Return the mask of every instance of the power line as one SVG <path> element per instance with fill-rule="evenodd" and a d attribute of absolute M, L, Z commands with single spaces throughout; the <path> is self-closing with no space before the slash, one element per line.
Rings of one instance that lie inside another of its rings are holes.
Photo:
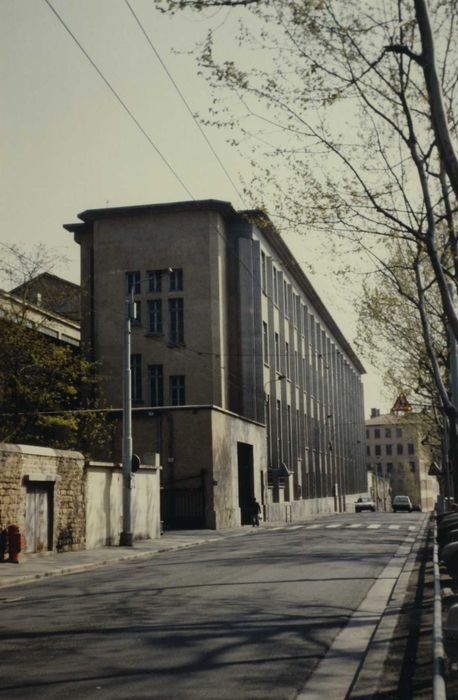
<path fill-rule="evenodd" d="M 192 200 L 196 199 L 170 163 L 167 160 L 163 154 L 142 126 L 119 94 L 104 75 L 70 29 L 56 10 L 52 5 L 49 0 L 44 1 L 74 41 L 86 58 L 117 100 L 146 139 L 169 170 L 175 177 Z"/>
<path fill-rule="evenodd" d="M 154 54 L 164 70 L 188 112 L 199 130 L 201 134 L 232 186 L 237 195 L 243 204 L 243 198 L 231 176 L 196 117 L 179 87 L 145 29 L 142 23 L 132 7 L 129 0 L 124 1 L 134 18 Z"/>

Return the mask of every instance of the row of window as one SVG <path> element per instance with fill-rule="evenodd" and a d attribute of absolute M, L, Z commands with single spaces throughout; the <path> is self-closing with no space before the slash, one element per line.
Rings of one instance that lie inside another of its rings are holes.
<path fill-rule="evenodd" d="M 377 475 L 382 476 L 383 474 L 383 467 L 382 463 L 376 463 L 375 468 Z M 393 462 L 388 462 L 386 465 L 386 473 L 389 474 L 393 473 L 394 467 Z M 416 465 L 415 461 L 409 461 L 409 469 L 413 474 L 416 470 Z M 404 465 L 400 461 L 397 466 L 399 470 L 402 470 Z M 370 471 L 372 470 L 372 465 L 367 463 L 367 470 Z"/>
<path fill-rule="evenodd" d="M 381 428 L 373 428 L 374 434 L 374 439 L 381 439 Z M 384 438 L 392 438 L 392 428 L 384 428 Z M 402 428 L 397 428 L 393 429 L 393 433 L 395 429 L 395 435 L 398 439 L 402 437 Z M 370 432 L 371 428 L 366 428 L 366 437 L 368 440 L 371 436 Z"/>
<path fill-rule="evenodd" d="M 162 270 L 150 270 L 146 272 L 146 278 L 142 280 L 140 271 L 132 271 L 126 272 L 126 280 L 127 294 L 132 294 L 132 290 L 135 295 L 140 295 L 142 290 L 142 282 L 148 283 L 147 290 L 151 293 L 160 293 L 163 289 L 163 279 L 166 274 L 168 277 L 168 290 L 171 292 L 183 291 L 183 270 L 179 268 L 175 269 L 170 269 L 166 271 Z"/>
<path fill-rule="evenodd" d="M 393 453 L 393 444 L 385 444 L 385 451 L 387 456 L 391 456 Z M 415 452 L 414 444 L 408 442 L 407 447 L 407 454 L 412 456 Z M 396 455 L 403 455 L 404 451 L 404 447 L 403 444 L 399 443 L 396 446 Z M 374 445 L 374 453 L 377 457 L 382 455 L 382 445 Z M 371 446 L 367 444 L 366 450 L 367 456 L 371 456 Z"/>
<path fill-rule="evenodd" d="M 161 406 L 165 405 L 164 380 L 164 373 L 162 365 L 148 365 L 148 377 L 149 405 L 154 406 Z M 167 405 L 177 406 L 186 404 L 185 383 L 185 375 L 172 375 L 169 376 Z M 135 402 L 143 402 L 143 394 L 142 359 L 141 354 L 132 354 L 131 359 L 132 385 L 132 400 Z"/>
<path fill-rule="evenodd" d="M 183 298 L 173 298 L 168 300 L 168 332 L 169 342 L 175 344 L 184 344 L 184 302 Z M 163 320 L 163 303 L 161 299 L 147 300 L 147 318 L 146 320 L 148 332 L 155 335 L 163 335 Z M 142 325 L 142 309 L 141 302 L 137 301 L 135 304 L 135 312 L 134 321 L 135 325 Z"/>

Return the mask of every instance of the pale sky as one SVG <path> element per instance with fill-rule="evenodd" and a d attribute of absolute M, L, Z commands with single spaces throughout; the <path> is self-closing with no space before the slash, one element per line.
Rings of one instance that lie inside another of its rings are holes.
<path fill-rule="evenodd" d="M 49 0 L 60 16 L 178 176 L 171 172 L 50 9 L 45 0 L 0 0 L 0 63 L 2 155 L 2 178 L 0 190 L 1 241 L 29 248 L 41 242 L 69 260 L 54 271 L 61 276 L 79 283 L 79 248 L 61 225 L 75 221 L 77 214 L 85 209 L 191 199 L 180 179 L 195 199 L 211 198 L 231 201 L 236 208 L 251 206 L 251 202 L 241 201 L 192 119 L 123 0 Z M 156 10 L 154 0 L 129 0 L 151 40 L 194 112 L 205 115 L 211 105 L 212 94 L 189 52 L 195 42 L 204 37 L 208 27 L 228 20 L 221 12 L 205 18 L 194 15 L 164 16 Z M 316 274 L 305 271 L 348 340 L 353 343 L 356 320 L 352 305 L 352 292 L 330 273 L 328 262 L 305 238 L 290 233 L 283 236 L 298 260 L 311 260 Z M 226 142 L 223 130 L 207 129 L 207 135 L 240 192 L 242 188 L 240 176 L 249 179 L 253 166 Z M 383 395 L 382 382 L 364 357 L 360 358 L 368 371 L 364 380 L 366 417 L 373 406 L 388 411 L 395 397 Z"/>

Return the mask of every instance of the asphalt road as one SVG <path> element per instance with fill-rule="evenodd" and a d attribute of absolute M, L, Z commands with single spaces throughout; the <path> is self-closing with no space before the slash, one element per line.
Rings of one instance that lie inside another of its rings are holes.
<path fill-rule="evenodd" d="M 239 536 L 157 556 L 146 561 L 126 562 L 113 567 L 39 582 L 3 592 L 0 601 L 0 698 L 99 699 L 221 700 L 295 699 L 341 629 L 360 605 L 403 542 L 418 531 L 421 514 L 385 514 L 337 515 L 304 524 L 271 529 L 250 530 Z"/>

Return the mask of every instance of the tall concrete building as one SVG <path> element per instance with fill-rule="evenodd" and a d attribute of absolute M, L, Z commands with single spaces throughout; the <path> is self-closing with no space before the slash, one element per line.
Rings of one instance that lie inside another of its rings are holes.
<path fill-rule="evenodd" d="M 416 412 L 406 412 L 401 415 L 394 413 L 380 415 L 380 411 L 373 407 L 370 418 L 366 420 L 366 447 L 367 469 L 375 474 L 388 480 L 390 484 L 391 499 L 397 495 L 408 495 L 413 504 L 426 511 L 433 511 L 439 490 L 437 477 L 429 474 L 430 465 L 436 457 L 428 443 L 423 414 Z"/>
<path fill-rule="evenodd" d="M 80 223 L 66 225 L 81 247 L 82 317 L 82 341 L 86 352 L 99 361 L 107 401 L 117 410 L 121 405 L 121 382 L 123 311 L 125 296 L 133 292 L 137 306 L 132 331 L 132 354 L 134 450 L 143 459 L 146 453 L 161 452 L 163 517 L 168 525 L 204 525 L 220 529 L 248 522 L 251 502 L 255 496 L 269 519 L 297 519 L 316 512 L 344 511 L 367 486 L 364 449 L 363 367 L 269 218 L 260 211 L 239 212 L 222 200 L 197 201 L 89 210 L 79 214 Z"/>

